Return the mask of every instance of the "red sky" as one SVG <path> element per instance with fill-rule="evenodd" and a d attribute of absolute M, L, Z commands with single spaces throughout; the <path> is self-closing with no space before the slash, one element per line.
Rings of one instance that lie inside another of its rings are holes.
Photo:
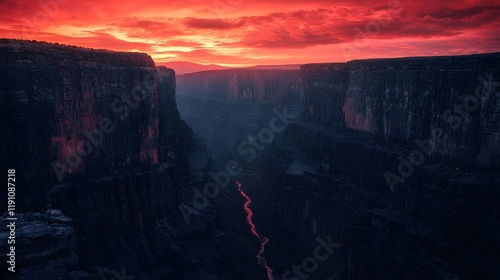
<path fill-rule="evenodd" d="M 270 64 L 298 64 L 312 62 L 339 62 L 360 58 L 414 56 L 429 55 L 450 55 L 500 51 L 500 1 L 466 0 L 398 0 L 380 1 L 370 0 L 360 1 L 338 0 L 184 0 L 180 1 L 150 0 L 135 1 L 115 0 L 1 0 L 0 5 L 0 37 L 31 39 L 97 48 L 125 51 L 139 51 L 149 53 L 157 63 L 173 61 L 187 61 L 204 64 L 212 63 L 229 66 L 244 66 Z"/>

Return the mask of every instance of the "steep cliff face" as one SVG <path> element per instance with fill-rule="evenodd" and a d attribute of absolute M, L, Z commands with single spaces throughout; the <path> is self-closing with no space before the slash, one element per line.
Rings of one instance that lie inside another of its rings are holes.
<path fill-rule="evenodd" d="M 472 165 L 491 166 L 500 167 L 495 159 L 499 156 L 498 151 L 494 153 L 488 152 L 494 144 L 500 142 L 500 96 L 498 92 L 500 76 L 500 54 L 493 54 L 451 57 L 383 59 L 352 61 L 344 64 L 312 64 L 302 66 L 302 76 L 305 86 L 306 115 L 310 120 L 329 128 L 343 128 L 368 133 L 381 138 L 409 143 L 419 140 L 429 139 L 437 144 L 435 154 L 447 159 Z M 438 139 L 445 136 L 445 140 Z"/>
<path fill-rule="evenodd" d="M 302 98 L 302 87 L 300 74 L 300 70 L 270 69 L 231 69 L 227 70 L 223 70 L 205 71 L 186 75 L 178 77 L 178 94 L 204 95 L 215 98 L 223 98 L 227 100 L 278 100 L 283 101 L 298 100 Z"/>
<path fill-rule="evenodd" d="M 0 94 L 3 119 L 1 123 L 7 141 L 1 146 L 2 154 L 7 155 L 4 164 L 23 171 L 18 175 L 29 191 L 29 186 L 42 185 L 90 174 L 103 174 L 118 168 L 134 166 L 149 166 L 167 160 L 169 151 L 172 157 L 189 147 L 192 134 L 179 116 L 175 101 L 175 78 L 172 70 L 162 68 L 157 71 L 151 58 L 143 53 L 123 53 L 25 41 L 2 40 L 0 46 Z"/>
<path fill-rule="evenodd" d="M 388 59 L 355 61 L 344 64 L 306 65 L 302 67 L 305 89 L 305 103 L 304 122 L 289 123 L 286 128 L 284 146 L 274 148 L 263 169 L 264 180 L 275 189 L 275 200 L 291 222 L 303 238 L 330 235 L 342 244 L 336 258 L 342 279 L 470 279 L 474 278 L 495 279 L 500 277 L 499 253 L 500 174 L 498 161 L 499 105 L 500 54 L 437 58 Z M 440 135 L 435 132 L 440 128 L 444 131 Z M 281 236 L 270 236 L 275 240 Z"/>
<path fill-rule="evenodd" d="M 159 124 L 160 128 L 159 141 L 159 157 L 161 162 L 176 161 L 175 167 L 178 174 L 186 176 L 189 174 L 189 166 L 186 151 L 191 149 L 195 146 L 194 137 L 192 130 L 181 117 L 177 107 L 176 94 L 176 79 L 174 70 L 161 66 L 157 70 L 159 81 Z"/>
<path fill-rule="evenodd" d="M 303 216 L 304 232 L 311 234 L 333 234 L 348 239 L 347 247 L 353 250 L 351 256 L 362 273 L 387 273 L 397 275 L 402 273 L 400 261 L 420 268 L 421 272 L 408 273 L 409 279 L 419 279 L 425 275 L 437 277 L 440 270 L 451 275 L 472 277 L 476 272 L 489 277 L 498 276 L 499 267 L 493 264 L 499 253 L 498 249 L 500 229 L 498 225 L 500 204 L 498 199 L 500 179 L 498 172 L 488 172 L 464 168 L 437 161 L 427 162 L 415 167 L 412 173 L 393 186 L 386 181 L 385 175 L 388 170 L 398 170 L 400 156 L 407 158 L 410 151 L 398 145 L 384 143 L 356 133 L 342 133 L 310 125 L 290 124 L 286 132 L 287 141 L 300 149 L 308 160 L 297 157 L 285 166 L 286 170 L 279 197 L 292 212 L 308 212 Z M 361 258 L 370 258 L 373 265 L 362 264 Z M 384 252 L 394 252 L 401 260 L 394 259 Z M 380 253 L 392 261 L 379 259 Z M 448 268 L 443 267 L 443 262 L 448 262 Z M 380 267 L 387 267 L 385 272 L 380 271 Z M 483 260 L 476 263 L 474 259 Z M 421 263 L 416 263 L 420 257 Z"/>
<path fill-rule="evenodd" d="M 3 41 L 2 48 L 2 72 L 1 85 L 4 109 L 7 113 L 7 150 L 8 158 L 19 162 L 9 162 L 32 173 L 26 175 L 30 182 L 47 182 L 58 175 L 61 179 L 92 171 L 105 170 L 118 166 L 154 164 L 158 162 L 158 89 L 156 73 L 152 59 L 146 55 L 84 49 L 45 44 L 24 42 L 16 51 Z"/>
<path fill-rule="evenodd" d="M 32 279 L 40 275 L 48 279 L 87 279 L 92 274 L 91 279 L 112 279 L 112 273 L 101 270 L 107 267 L 119 269 L 126 264 L 137 273 L 149 272 L 135 260 L 137 254 L 148 255 L 150 263 L 158 261 L 175 267 L 171 259 L 166 261 L 163 251 L 171 249 L 173 241 L 164 235 L 155 233 L 155 222 L 168 216 L 172 223 L 179 219 L 176 215 L 181 195 L 181 181 L 190 174 L 188 154 L 194 146 L 193 134 L 177 112 L 175 96 L 175 72 L 164 67 L 156 68 L 152 59 L 147 54 L 88 49 L 32 41 L 0 40 L 0 86 L 1 128 L 5 136 L 0 143 L 0 150 L 3 156 L 0 164 L 3 170 L 16 168 L 16 211 L 20 228 L 18 244 L 18 274 L 11 279 Z M 150 240 L 143 241 L 143 246 L 130 250 L 140 236 L 151 236 Z M 63 221 L 53 222 L 52 213 L 62 217 Z M 166 275 L 181 273 L 172 269 L 162 272 Z M 41 240 L 39 246 L 33 246 L 31 238 Z M 155 242 L 161 238 L 165 239 L 159 246 Z M 184 238 L 177 243 L 183 246 Z M 9 233 L 2 230 L 2 236 Z M 113 239 L 119 240 L 111 245 Z"/>

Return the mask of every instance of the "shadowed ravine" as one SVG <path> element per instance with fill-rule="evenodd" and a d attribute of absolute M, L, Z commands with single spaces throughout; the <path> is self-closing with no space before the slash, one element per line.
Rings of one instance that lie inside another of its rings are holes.
<path fill-rule="evenodd" d="M 246 199 L 244 206 L 244 208 L 247 214 L 247 221 L 251 228 L 252 234 L 258 238 L 261 242 L 261 247 L 256 257 L 258 260 L 259 265 L 265 268 L 267 272 L 267 276 L 269 280 L 273 280 L 273 270 L 269 267 L 265 258 L 263 255 L 265 251 L 265 246 L 270 240 L 264 236 L 260 235 L 257 230 L 255 225 L 252 220 L 253 212 L 250 207 L 251 201 L 250 197 L 243 191 L 241 183 L 236 181 L 236 183 L 238 186 L 238 190 L 242 196 Z"/>
<path fill-rule="evenodd" d="M 157 66 L 150 55 L 90 49 L 32 41 L 0 39 L 0 154 L 0 170 L 15 181 L 2 191 L 8 202 L 7 212 L 0 216 L 0 240 L 0 261 L 10 269 L 0 269 L 0 280 L 59 279 L 82 280 L 138 279 L 209 280 L 347 279 L 354 280 L 377 279 L 500 279 L 500 53 L 460 56 L 357 60 L 344 63 L 307 64 L 294 71 L 249 69 L 205 72 L 176 78 L 175 70 Z"/>

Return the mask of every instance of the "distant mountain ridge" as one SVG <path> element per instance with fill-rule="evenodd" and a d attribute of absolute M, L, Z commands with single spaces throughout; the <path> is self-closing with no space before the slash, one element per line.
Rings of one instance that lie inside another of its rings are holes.
<path fill-rule="evenodd" d="M 300 64 L 286 65 L 260 65 L 245 67 L 229 67 L 213 64 L 206 65 L 195 63 L 183 61 L 175 61 L 173 62 L 161 63 L 157 63 L 157 65 L 166 67 L 174 70 L 177 76 L 182 75 L 199 72 L 206 71 L 216 70 L 235 69 L 300 69 Z"/>
<path fill-rule="evenodd" d="M 228 69 L 231 67 L 219 66 L 221 65 L 212 64 L 206 65 L 188 62 L 182 61 L 175 61 L 173 62 L 161 63 L 157 63 L 157 65 L 166 67 L 174 70 L 177 76 L 178 75 L 183 75 L 185 74 L 197 72 L 211 70 L 219 70 Z"/>
<path fill-rule="evenodd" d="M 245 69 L 277 69 L 292 70 L 296 70 L 300 69 L 301 64 L 292 64 L 288 65 L 258 65 L 249 67 L 245 67 Z"/>

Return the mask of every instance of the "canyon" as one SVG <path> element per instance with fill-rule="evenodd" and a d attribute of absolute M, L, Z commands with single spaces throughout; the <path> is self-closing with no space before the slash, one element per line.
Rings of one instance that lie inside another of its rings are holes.
<path fill-rule="evenodd" d="M 359 60 L 345 63 L 306 64 L 297 69 L 223 69 L 176 76 L 174 70 L 159 66 L 146 54 L 106 51 L 39 42 L 1 39 L 0 44 L 0 95 L 2 139 L 2 170 L 16 169 L 17 269 L 15 276 L 4 268 L 0 274 L 5 279 L 325 279 L 498 279 L 500 275 L 500 149 L 500 53 L 465 56 Z M 8 228 L 1 227 L 0 239 L 8 239 Z M 8 253 L 7 244 L 1 243 L 0 250 Z M 2 253 L 1 261 L 5 264 L 8 258 Z M 8 214 L 0 218 L 6 223 Z"/>
<path fill-rule="evenodd" d="M 272 268 L 276 279 L 496 279 L 500 276 L 498 226 L 500 169 L 498 165 L 499 151 L 499 99 L 500 57 L 499 53 L 469 56 L 360 60 L 345 63 L 311 64 L 301 66 L 299 99 L 269 98 L 262 94 L 258 101 L 247 97 L 246 106 L 240 105 L 247 96 L 240 93 L 235 96 L 219 95 L 220 106 L 205 106 L 212 102 L 206 96 L 213 84 L 221 85 L 209 96 L 217 97 L 230 83 L 242 82 L 228 71 L 209 71 L 184 76 L 183 84 L 205 84 L 205 88 L 178 96 L 179 110 L 195 133 L 206 139 L 209 150 L 223 162 L 236 158 L 247 172 L 244 179 L 238 178 L 248 188 L 259 233 L 269 238 L 266 248 L 266 259 Z M 283 134 L 275 133 L 273 142 L 261 150 L 256 146 L 257 155 L 251 163 L 246 163 L 247 154 L 238 148 L 243 141 L 258 137 L 275 115 L 272 108 L 286 109 L 292 113 Z M 313 257 L 319 239 L 338 244 L 325 261 Z M 247 117 L 260 110 L 259 117 Z M 238 129 L 239 133 L 228 133 Z"/>

